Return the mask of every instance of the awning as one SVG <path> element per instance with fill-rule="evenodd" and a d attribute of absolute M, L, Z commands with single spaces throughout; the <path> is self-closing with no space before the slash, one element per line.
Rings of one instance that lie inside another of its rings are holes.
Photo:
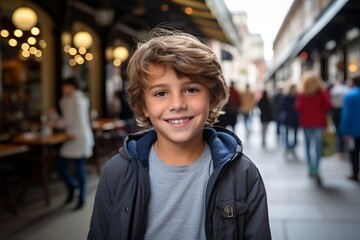
<path fill-rule="evenodd" d="M 231 14 L 223 0 L 205 0 L 210 10 L 213 12 L 223 31 L 229 40 L 230 40 L 231 44 L 237 48 L 239 52 L 242 52 L 242 36 L 239 35 L 239 32 L 235 25 L 234 25 Z"/>
<path fill-rule="evenodd" d="M 345 30 L 343 25 L 348 21 L 343 20 L 336 23 L 337 25 L 336 27 L 331 25 L 339 14 L 346 15 L 349 13 L 341 13 L 347 3 L 352 2 L 352 0 L 334 0 L 334 2 L 329 5 L 317 19 L 312 27 L 302 35 L 299 38 L 289 49 L 289 50 L 282 55 L 276 66 L 275 66 L 265 75 L 265 80 L 271 79 L 278 70 L 281 67 L 285 64 L 290 60 L 295 58 L 301 51 L 307 48 L 311 49 L 311 47 L 316 48 L 320 47 L 324 47 L 327 41 L 331 40 L 335 36 L 339 37 L 343 37 L 343 34 L 338 33 Z"/>
<path fill-rule="evenodd" d="M 219 41 L 233 45 L 241 52 L 241 40 L 235 27 L 232 21 L 230 12 L 228 10 L 223 0 L 173 0 L 171 1 L 179 5 L 185 10 L 186 7 L 191 7 L 193 11 L 189 16 L 192 20 L 204 34 L 210 38 L 215 39 Z"/>
<path fill-rule="evenodd" d="M 337 0 L 328 7 L 328 8 L 319 18 L 315 23 L 310 29 L 310 30 L 303 35 L 299 40 L 297 43 L 295 48 L 292 53 L 290 57 L 296 57 L 312 39 L 322 31 L 326 25 L 328 25 L 331 21 L 336 16 L 349 0 Z"/>
<path fill-rule="evenodd" d="M 200 38 L 213 39 L 235 46 L 240 52 L 241 40 L 237 30 L 232 21 L 231 15 L 226 6 L 223 0 L 165 0 L 161 1 L 157 0 L 76 0 L 66 1 L 56 0 L 52 1 L 36 0 L 31 0 L 45 8 L 49 13 L 56 13 L 56 19 L 60 19 L 58 24 L 65 24 L 79 21 L 85 23 L 90 26 L 101 35 L 107 34 L 107 41 L 110 42 L 114 39 L 119 39 L 130 44 L 134 43 L 134 37 L 139 40 L 143 39 L 149 29 L 158 26 L 166 26 L 181 30 L 192 34 Z"/>

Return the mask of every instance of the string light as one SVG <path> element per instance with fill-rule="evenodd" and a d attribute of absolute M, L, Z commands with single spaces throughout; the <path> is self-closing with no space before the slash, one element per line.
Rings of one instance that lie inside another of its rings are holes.
<path fill-rule="evenodd" d="M 93 43 L 93 40 L 91 34 L 85 31 L 79 31 L 72 37 L 70 33 L 65 31 L 62 35 L 62 41 L 64 52 L 67 53 L 69 57 L 68 62 L 70 66 L 83 65 L 86 61 L 90 61 L 93 59 L 93 55 L 90 53 L 88 49 L 90 49 Z M 74 46 L 71 45 L 73 44 Z"/>
<path fill-rule="evenodd" d="M 12 22 L 16 29 L 12 31 L 5 29 L 0 30 L 0 36 L 7 40 L 8 44 L 16 50 L 18 49 L 19 59 L 22 60 L 27 60 L 33 57 L 37 60 L 41 60 L 43 56 L 43 50 L 47 45 L 44 39 L 40 39 L 40 29 L 36 26 L 38 19 L 36 12 L 32 9 L 27 7 L 20 7 L 15 10 L 12 15 Z"/>

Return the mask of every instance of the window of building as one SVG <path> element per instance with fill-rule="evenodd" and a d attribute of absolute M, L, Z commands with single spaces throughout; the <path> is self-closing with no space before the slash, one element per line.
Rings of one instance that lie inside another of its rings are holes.
<path fill-rule="evenodd" d="M 1 60 L 0 85 L 0 130 L 28 130 L 29 124 L 32 120 L 38 120 L 41 113 L 41 79 L 40 75 L 42 56 L 42 51 L 46 46 L 45 41 L 41 39 L 41 32 L 36 26 L 34 31 L 21 31 L 14 26 L 11 21 L 11 16 L 4 14 L 1 19 L 0 56 Z"/>
<path fill-rule="evenodd" d="M 347 53 L 347 64 L 346 69 L 348 78 L 352 78 L 360 75 L 359 65 L 360 63 L 360 44 L 358 43 L 349 47 Z"/>

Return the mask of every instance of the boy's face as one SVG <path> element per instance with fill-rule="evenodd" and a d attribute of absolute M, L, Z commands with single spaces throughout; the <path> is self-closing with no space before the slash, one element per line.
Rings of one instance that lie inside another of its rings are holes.
<path fill-rule="evenodd" d="M 178 77 L 172 68 L 151 64 L 148 70 L 153 73 L 148 80 L 148 84 L 145 89 L 145 105 L 144 114 L 149 118 L 157 133 L 158 141 L 163 141 L 175 143 L 194 143 L 202 140 L 202 134 L 203 128 L 208 118 L 210 106 L 210 94 L 208 88 L 201 84 L 192 82 L 188 77 Z"/>

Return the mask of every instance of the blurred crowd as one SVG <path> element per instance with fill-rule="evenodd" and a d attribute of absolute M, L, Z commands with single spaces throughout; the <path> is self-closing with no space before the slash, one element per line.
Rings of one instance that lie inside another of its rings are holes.
<path fill-rule="evenodd" d="M 230 96 L 228 104 L 224 107 L 224 114 L 220 117 L 218 125 L 234 130 L 235 126 L 240 120 L 244 121 L 246 141 L 251 137 L 253 116 L 258 115 L 261 122 L 261 138 L 263 147 L 267 147 L 266 138 L 270 121 L 276 123 L 276 133 L 277 141 L 283 146 L 284 156 L 287 160 L 298 159 L 296 152 L 300 129 L 303 134 L 306 159 L 309 177 L 314 178 L 319 185 L 321 185 L 320 168 L 321 159 L 326 156 L 336 154 L 342 159 L 348 159 L 352 165 L 351 173 L 347 178 L 353 181 L 359 182 L 360 120 L 360 113 L 358 109 L 360 102 L 360 77 L 355 77 L 346 81 L 324 81 L 319 75 L 312 73 L 304 73 L 300 82 L 288 81 L 277 85 L 271 89 L 263 89 L 259 95 L 247 83 L 243 91 L 236 87 L 233 81 L 230 85 Z"/>

